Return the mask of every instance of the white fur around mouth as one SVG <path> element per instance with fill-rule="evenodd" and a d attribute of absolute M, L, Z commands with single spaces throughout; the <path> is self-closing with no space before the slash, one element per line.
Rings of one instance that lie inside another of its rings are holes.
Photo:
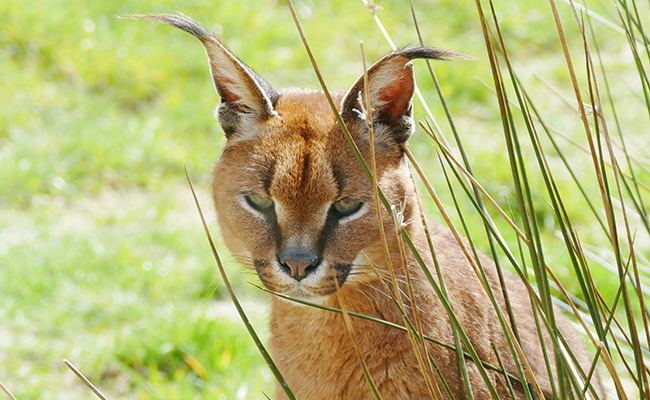
<path fill-rule="evenodd" d="M 346 279 L 350 279 L 354 272 L 359 269 L 359 266 L 368 264 L 370 262 L 363 251 L 360 251 L 351 264 L 350 273 L 349 271 L 348 278 Z"/>
<path fill-rule="evenodd" d="M 330 296 L 329 294 L 325 296 L 312 293 L 308 286 L 314 287 L 318 287 L 319 282 L 322 282 L 328 269 L 328 265 L 324 260 L 314 272 L 310 274 L 300 281 L 295 280 L 285 273 L 278 262 L 274 260 L 273 265 L 273 271 L 276 275 L 276 278 L 280 280 L 280 284 L 287 289 L 282 290 L 282 293 L 288 296 L 313 303 L 320 304 L 322 305 Z"/>
<path fill-rule="evenodd" d="M 315 295 L 310 293 L 306 291 L 301 288 L 296 288 L 298 289 L 291 290 L 290 289 L 288 293 L 284 293 L 288 296 L 311 303 L 317 304 L 322 306 L 330 296 Z M 286 299 L 281 299 L 283 300 L 291 302 L 291 303 L 306 306 L 308 307 L 308 305 L 300 303 Z"/>

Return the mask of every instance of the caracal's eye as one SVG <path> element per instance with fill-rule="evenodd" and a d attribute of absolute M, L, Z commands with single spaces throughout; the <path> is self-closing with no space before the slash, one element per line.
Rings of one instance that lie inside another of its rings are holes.
<path fill-rule="evenodd" d="M 269 198 L 265 196 L 251 194 L 245 196 L 247 202 L 254 208 L 260 211 L 267 211 L 273 207 L 273 201 Z"/>
<path fill-rule="evenodd" d="M 336 212 L 343 216 L 347 216 L 352 214 L 358 211 L 361 207 L 363 203 L 359 201 L 348 198 L 344 198 L 336 202 L 335 202 L 333 206 Z"/>

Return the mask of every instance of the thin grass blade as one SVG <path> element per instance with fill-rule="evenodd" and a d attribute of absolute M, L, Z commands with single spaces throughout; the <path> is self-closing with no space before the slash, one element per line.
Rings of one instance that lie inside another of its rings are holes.
<path fill-rule="evenodd" d="M 214 257 L 219 269 L 223 281 L 226 287 L 232 302 L 235 306 L 239 315 L 243 322 L 248 332 L 280 386 L 289 399 L 295 400 L 295 397 L 289 386 L 266 349 L 249 320 L 237 297 L 226 273 L 213 241 L 197 197 L 185 166 L 185 174 L 193 196 L 193 198 Z"/>

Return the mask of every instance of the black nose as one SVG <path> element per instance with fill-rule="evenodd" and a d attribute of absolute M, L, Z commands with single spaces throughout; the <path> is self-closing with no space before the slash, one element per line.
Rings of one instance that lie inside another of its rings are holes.
<path fill-rule="evenodd" d="M 295 280 L 300 281 L 315 270 L 321 261 L 317 255 L 311 252 L 288 249 L 282 252 L 281 256 L 278 259 L 282 269 Z"/>

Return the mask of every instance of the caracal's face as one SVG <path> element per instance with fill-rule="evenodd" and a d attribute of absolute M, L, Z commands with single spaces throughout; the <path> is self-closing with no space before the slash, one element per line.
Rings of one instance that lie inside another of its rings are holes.
<path fill-rule="evenodd" d="M 366 270 L 368 262 L 364 256 L 364 249 L 378 241 L 376 212 L 374 206 L 372 187 L 344 136 L 322 92 L 292 91 L 283 92 L 275 107 L 278 116 L 251 128 L 255 130 L 249 137 L 230 141 L 213 170 L 213 193 L 222 233 L 230 249 L 243 264 L 254 267 L 264 285 L 270 290 L 305 299 L 322 300 L 336 291 L 335 276 L 340 285 L 352 285 L 357 275 Z M 367 156 L 367 142 L 361 140 L 359 145 Z"/>
<path fill-rule="evenodd" d="M 349 287 L 366 261 L 365 250 L 379 242 L 371 184 L 345 138 L 323 92 L 288 89 L 279 93 L 234 55 L 204 26 L 182 15 L 158 14 L 141 16 L 176 26 L 202 41 L 208 55 L 211 74 L 221 102 L 217 110 L 217 117 L 227 139 L 227 145 L 213 169 L 213 197 L 224 239 L 232 252 L 242 263 L 255 268 L 264 285 L 271 290 L 297 297 L 315 300 L 326 298 L 336 291 L 336 283 Z M 388 54 L 372 65 L 347 91 L 333 93 L 334 101 L 366 161 L 370 161 L 369 138 L 365 120 L 371 121 L 375 132 L 379 183 L 386 176 L 407 176 L 402 147 L 412 132 L 411 100 L 415 84 L 411 60 L 416 58 L 445 59 L 447 52 L 424 47 L 402 49 Z M 394 184 L 395 179 L 386 179 L 394 188 L 381 187 L 389 192 L 391 204 L 399 204 L 405 197 L 403 187 Z M 372 116 L 367 117 L 360 100 L 362 92 L 369 103 Z"/>
<path fill-rule="evenodd" d="M 139 16 L 175 26 L 193 35 L 202 42 L 208 55 L 211 74 L 221 102 L 217 110 L 219 122 L 228 141 L 221 157 L 213 168 L 213 197 L 224 239 L 232 252 L 244 264 L 255 268 L 264 285 L 271 290 L 297 297 L 315 300 L 326 298 L 336 291 L 336 282 L 349 288 L 356 279 L 368 278 L 369 273 L 362 274 L 360 269 L 367 265 L 366 251 L 379 242 L 372 187 L 345 138 L 323 93 L 315 91 L 287 90 L 279 93 L 234 55 L 204 26 L 182 15 L 158 14 Z M 402 147 L 413 131 L 412 102 L 415 84 L 411 59 L 447 59 L 452 53 L 425 47 L 411 47 L 391 52 L 373 64 L 347 91 L 333 93 L 334 102 L 367 163 L 370 159 L 368 121 L 372 122 L 378 169 L 377 180 L 392 205 L 404 204 L 407 187 L 411 185 Z M 407 221 L 410 210 L 404 210 Z"/>

